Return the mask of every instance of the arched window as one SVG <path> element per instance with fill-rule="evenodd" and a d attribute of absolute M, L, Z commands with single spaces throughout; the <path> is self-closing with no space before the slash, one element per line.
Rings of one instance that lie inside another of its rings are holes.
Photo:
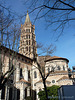
<path fill-rule="evenodd" d="M 54 71 L 54 67 L 52 65 L 51 71 L 55 72 Z"/>
<path fill-rule="evenodd" d="M 28 35 L 26 35 L 26 39 L 28 39 Z"/>
<path fill-rule="evenodd" d="M 30 44 L 30 39 L 29 41 L 29 46 Z"/>
<path fill-rule="evenodd" d="M 60 66 L 57 66 L 57 69 L 60 70 L 61 69 Z"/>
<path fill-rule="evenodd" d="M 26 51 L 28 51 L 28 47 L 26 47 Z"/>
<path fill-rule="evenodd" d="M 29 47 L 29 52 L 31 52 L 31 47 Z"/>
<path fill-rule="evenodd" d="M 30 33 L 30 29 L 26 29 L 27 34 L 29 31 Z"/>
<path fill-rule="evenodd" d="M 34 78 L 37 78 L 37 74 L 35 70 L 34 73 Z"/>
<path fill-rule="evenodd" d="M 50 68 L 48 68 L 48 74 L 50 72 Z"/>
<path fill-rule="evenodd" d="M 28 45 L 28 40 L 26 40 L 26 45 Z"/>
<path fill-rule="evenodd" d="M 30 40 L 30 36 L 29 34 L 29 38 Z"/>
<path fill-rule="evenodd" d="M 11 69 L 13 70 L 14 66 L 13 64 Z M 11 75 L 14 75 L 14 72 L 12 72 Z"/>
<path fill-rule="evenodd" d="M 22 78 L 23 77 L 22 74 L 22 68 L 20 68 L 20 77 Z"/>
<path fill-rule="evenodd" d="M 30 70 L 28 70 L 28 79 L 30 79 Z"/>
<path fill-rule="evenodd" d="M 65 72 L 65 67 L 63 65 L 63 69 Z"/>

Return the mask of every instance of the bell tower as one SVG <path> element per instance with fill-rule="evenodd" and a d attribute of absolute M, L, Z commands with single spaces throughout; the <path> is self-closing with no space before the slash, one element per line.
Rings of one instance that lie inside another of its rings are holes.
<path fill-rule="evenodd" d="M 34 30 L 35 32 L 35 26 L 33 25 L 32 24 L 29 17 L 28 11 L 27 10 L 26 20 L 25 18 L 25 22 L 22 26 L 21 24 L 21 31 L 20 42 L 19 53 L 24 55 L 28 57 L 33 59 L 34 58 L 35 58 L 37 53 L 36 44 L 35 35 Z"/>

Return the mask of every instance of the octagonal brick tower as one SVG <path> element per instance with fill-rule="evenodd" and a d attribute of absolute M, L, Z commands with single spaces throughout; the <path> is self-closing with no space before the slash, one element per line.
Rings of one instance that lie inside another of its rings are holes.
<path fill-rule="evenodd" d="M 33 25 L 32 24 L 29 17 L 28 11 L 27 10 L 26 20 L 25 18 L 25 22 L 22 26 L 21 24 L 21 31 L 20 42 L 19 53 L 24 55 L 32 59 L 36 57 L 37 52 L 36 45 L 35 35 L 34 30 L 35 32 L 35 26 Z"/>

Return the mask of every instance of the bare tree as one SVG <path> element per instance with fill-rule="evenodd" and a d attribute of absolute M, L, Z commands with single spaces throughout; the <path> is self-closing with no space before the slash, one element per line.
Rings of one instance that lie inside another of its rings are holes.
<path fill-rule="evenodd" d="M 51 56 L 53 52 L 54 54 L 54 52 L 56 48 L 56 47 L 52 45 L 52 44 L 47 47 L 43 47 L 42 43 L 40 46 L 39 44 L 36 46 L 41 47 L 39 48 L 43 51 L 42 52 L 41 54 L 45 53 L 45 55 L 44 56 L 40 56 L 38 60 L 37 58 L 35 59 L 34 60 L 38 67 L 35 67 L 38 69 L 42 79 L 45 91 L 46 96 L 46 100 L 48 100 L 48 94 L 47 90 L 46 81 L 51 72 L 55 72 L 54 71 L 55 68 L 51 69 L 51 71 L 50 71 L 47 73 L 46 74 L 45 67 L 45 61 L 49 59 Z"/>
<path fill-rule="evenodd" d="M 14 26 L 14 20 L 11 14 L 10 13 L 9 9 L 4 7 L 0 5 L 0 89 L 2 89 L 5 84 L 5 82 L 6 84 L 11 75 L 15 70 L 15 66 L 13 66 L 13 60 L 15 59 L 14 63 L 16 63 L 16 55 L 18 51 L 18 46 L 20 45 L 18 45 L 20 33 L 18 27 L 17 29 L 17 25 Z M 5 63 L 6 53 L 7 49 L 8 50 L 9 56 L 9 62 L 8 66 L 9 64 L 9 68 L 4 74 L 2 71 L 3 68 Z M 7 10 L 7 14 L 6 12 Z M 15 51 L 12 51 L 13 50 Z"/>
<path fill-rule="evenodd" d="M 49 24 L 47 26 L 48 28 L 51 24 L 51 27 L 53 25 L 55 31 L 60 29 L 60 32 L 58 32 L 58 37 L 60 37 L 66 25 L 67 26 L 70 22 L 70 24 L 75 21 L 75 15 L 74 17 L 75 13 L 75 0 L 42 0 L 41 2 L 38 0 L 29 0 L 30 4 L 29 9 L 30 12 L 28 13 L 32 13 L 32 11 L 35 15 L 35 19 L 34 22 L 39 19 L 44 17 L 47 23 Z"/>

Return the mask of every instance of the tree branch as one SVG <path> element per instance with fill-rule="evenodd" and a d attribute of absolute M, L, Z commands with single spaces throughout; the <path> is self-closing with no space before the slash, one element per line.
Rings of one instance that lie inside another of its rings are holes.
<path fill-rule="evenodd" d="M 55 10 L 70 10 L 75 11 L 75 8 L 71 8 L 73 9 L 69 8 L 64 9 L 66 8 L 61 8 L 51 7 L 44 5 L 43 4 L 44 7 Z"/>
<path fill-rule="evenodd" d="M 38 69 L 41 75 L 42 79 L 44 79 L 44 77 L 40 69 L 41 68 L 40 64 L 36 61 L 37 65 L 38 65 Z"/>
<path fill-rule="evenodd" d="M 75 9 L 75 7 L 71 5 L 60 0 L 58 1 L 62 3 L 63 3 L 63 4 L 68 6 L 74 9 Z"/>
<path fill-rule="evenodd" d="M 52 71 L 50 71 L 45 78 L 45 80 L 46 80 L 48 76 L 49 76 Z"/>

